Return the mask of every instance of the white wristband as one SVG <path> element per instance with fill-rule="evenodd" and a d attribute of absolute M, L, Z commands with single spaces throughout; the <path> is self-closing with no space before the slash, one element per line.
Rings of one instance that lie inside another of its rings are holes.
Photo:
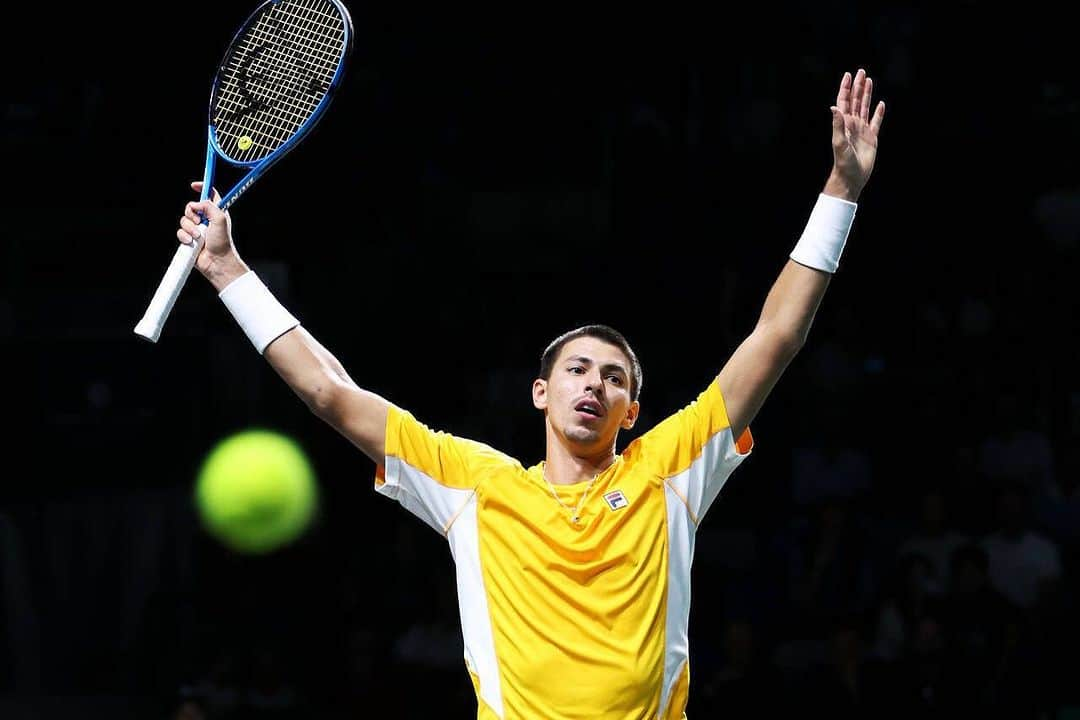
<path fill-rule="evenodd" d="M 831 273 L 835 273 L 855 215 L 858 204 L 821 193 L 818 198 L 802 235 L 791 254 L 791 259 L 801 264 Z"/>
<path fill-rule="evenodd" d="M 301 323 L 285 309 L 253 271 L 249 271 L 233 281 L 220 292 L 219 296 L 260 354 L 274 340 Z"/>

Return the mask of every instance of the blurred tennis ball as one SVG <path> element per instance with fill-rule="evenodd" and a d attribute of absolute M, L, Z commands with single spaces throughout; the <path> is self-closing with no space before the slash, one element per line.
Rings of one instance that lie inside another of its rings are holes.
<path fill-rule="evenodd" d="M 195 491 L 195 502 L 203 526 L 209 534 L 234 551 L 247 554 L 269 553 L 295 540 L 305 532 L 312 520 L 318 505 L 318 490 L 312 466 L 300 445 L 289 437 L 269 430 L 246 430 L 225 438 L 211 449 L 199 471 Z"/>

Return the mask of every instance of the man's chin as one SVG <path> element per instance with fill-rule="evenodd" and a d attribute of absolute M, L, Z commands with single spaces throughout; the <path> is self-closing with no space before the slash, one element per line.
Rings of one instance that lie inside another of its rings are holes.
<path fill-rule="evenodd" d="M 581 426 L 577 426 L 569 429 L 566 435 L 568 441 L 576 445 L 586 447 L 591 447 L 602 444 L 603 436 L 599 430 Z"/>

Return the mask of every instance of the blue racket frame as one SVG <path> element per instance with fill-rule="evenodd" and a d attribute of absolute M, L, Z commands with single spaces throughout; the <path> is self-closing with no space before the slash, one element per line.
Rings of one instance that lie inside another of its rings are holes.
<path fill-rule="evenodd" d="M 338 10 L 344 19 L 345 47 L 339 64 L 323 98 L 311 115 L 289 139 L 264 158 L 250 161 L 239 161 L 229 157 L 222 149 L 217 139 L 216 129 L 212 122 L 208 123 L 207 152 L 201 200 L 206 200 L 209 196 L 217 158 L 220 157 L 235 167 L 253 169 L 222 197 L 219 207 L 225 211 L 273 165 L 301 141 L 318 121 L 339 89 L 353 42 L 353 30 L 351 16 L 341 0 L 329 0 Z M 255 17 L 261 13 L 267 5 L 277 5 L 281 0 L 267 0 L 252 12 L 234 35 L 229 47 L 233 46 Z M 211 106 L 221 80 L 221 74 L 217 73 L 211 91 Z"/>

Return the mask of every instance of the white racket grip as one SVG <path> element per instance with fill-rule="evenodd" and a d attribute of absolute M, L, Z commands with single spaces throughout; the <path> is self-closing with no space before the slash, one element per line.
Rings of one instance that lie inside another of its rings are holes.
<path fill-rule="evenodd" d="M 204 242 L 204 237 L 200 237 L 191 245 L 181 243 L 178 248 L 143 316 L 133 330 L 136 334 L 156 343 L 161 333 L 164 324 L 195 263 Z"/>

